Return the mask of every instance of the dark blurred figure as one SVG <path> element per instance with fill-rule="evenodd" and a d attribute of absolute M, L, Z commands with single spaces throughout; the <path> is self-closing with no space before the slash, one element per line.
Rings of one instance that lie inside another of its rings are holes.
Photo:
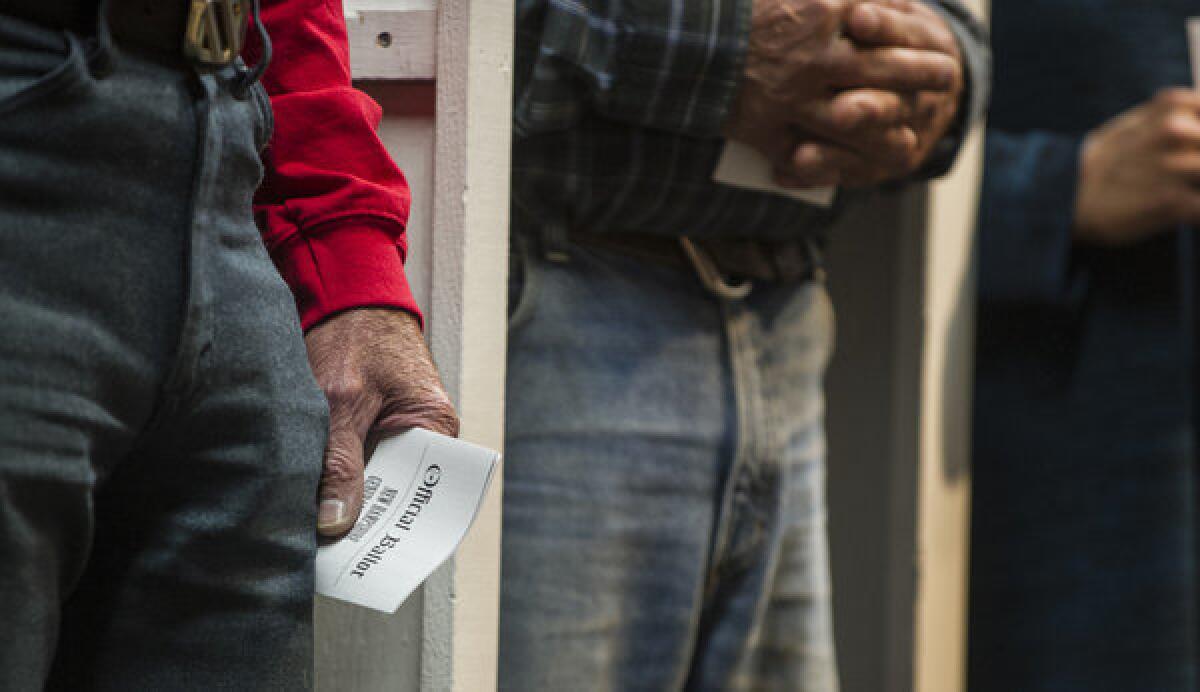
<path fill-rule="evenodd" d="M 974 692 L 1189 690 L 1195 689 L 1195 432 L 1192 425 L 1194 351 L 1187 334 L 1196 319 L 1189 304 L 1196 268 L 1182 225 L 1200 223 L 1200 95 L 1167 86 L 1190 84 L 1184 19 L 1200 12 L 1197 2 L 1004 1 L 994 5 L 996 78 L 981 215 L 981 271 L 975 443 L 975 486 L 971 612 L 970 689 Z"/>

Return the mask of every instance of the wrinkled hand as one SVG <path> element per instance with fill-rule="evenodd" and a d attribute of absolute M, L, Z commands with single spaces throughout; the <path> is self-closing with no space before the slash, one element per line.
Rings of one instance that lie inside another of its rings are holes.
<path fill-rule="evenodd" d="M 922 91 L 907 95 L 907 108 L 903 109 L 904 121 L 917 135 L 918 166 L 946 133 L 957 117 L 964 85 L 961 51 L 956 37 L 940 15 L 925 3 L 918 0 L 878 0 L 853 7 L 847 23 L 847 34 L 861 45 L 900 46 L 915 49 L 936 51 L 950 57 L 954 63 L 953 77 L 947 89 Z"/>
<path fill-rule="evenodd" d="M 939 104 L 952 103 L 946 124 L 952 121 L 962 87 L 962 69 L 956 40 L 935 12 L 906 0 L 759 0 L 755 2 L 745 79 L 725 135 L 748 143 L 768 155 L 784 183 L 797 186 L 868 184 L 914 171 L 937 138 Z"/>
<path fill-rule="evenodd" d="M 897 129 L 903 135 L 893 135 L 900 145 L 885 157 L 877 156 L 878 146 L 870 132 L 862 132 L 860 128 L 837 130 L 810 128 L 817 138 L 799 144 L 794 159 L 798 169 L 836 171 L 836 184 L 850 187 L 872 185 L 909 176 L 922 165 L 956 119 L 964 86 L 961 52 L 954 34 L 937 13 L 923 2 L 904 0 L 874 0 L 852 6 L 847 17 L 846 35 L 860 45 L 886 51 L 889 47 L 940 53 L 953 60 L 952 78 L 946 88 L 891 93 L 874 90 L 849 91 L 844 98 L 872 98 L 883 105 L 873 122 L 879 127 Z"/>
<path fill-rule="evenodd" d="M 1200 93 L 1183 89 L 1166 89 L 1148 102 L 1119 115 L 1089 134 L 1082 149 L 1075 212 L 1075 234 L 1080 241 L 1107 246 L 1129 245 L 1181 223 L 1200 224 Z"/>
<path fill-rule="evenodd" d="M 436 370 L 416 319 L 405 312 L 382 309 L 357 309 L 338 314 L 309 331 L 305 338 L 311 367 L 330 404 L 330 433 L 319 490 L 318 533 L 327 536 L 338 536 L 349 530 L 358 518 L 363 498 L 366 450 L 382 437 L 416 426 L 452 436 L 458 433 L 458 418 Z"/>

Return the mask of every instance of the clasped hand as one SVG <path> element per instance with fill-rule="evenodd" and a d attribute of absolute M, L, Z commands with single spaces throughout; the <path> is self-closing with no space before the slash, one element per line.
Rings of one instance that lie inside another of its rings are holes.
<path fill-rule="evenodd" d="M 920 166 L 955 119 L 964 81 L 958 42 L 941 17 L 922 2 L 903 0 L 755 0 L 744 81 L 725 134 L 755 147 L 771 159 L 778 183 L 791 187 L 865 186 L 908 176 Z"/>

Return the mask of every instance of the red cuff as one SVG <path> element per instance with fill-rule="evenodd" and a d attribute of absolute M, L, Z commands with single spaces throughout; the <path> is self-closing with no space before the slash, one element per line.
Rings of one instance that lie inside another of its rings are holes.
<path fill-rule="evenodd" d="M 295 297 L 303 329 L 308 330 L 330 316 L 349 309 L 365 307 L 381 307 L 399 309 L 411 313 L 423 324 L 423 318 L 412 294 L 404 269 L 403 248 L 396 244 L 393 233 L 383 230 L 374 222 L 360 217 L 325 223 L 296 234 L 273 249 L 274 260 Z"/>

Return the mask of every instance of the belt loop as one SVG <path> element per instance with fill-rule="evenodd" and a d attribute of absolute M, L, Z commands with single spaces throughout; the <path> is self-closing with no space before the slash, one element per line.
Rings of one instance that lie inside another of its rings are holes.
<path fill-rule="evenodd" d="M 115 47 L 112 35 L 109 19 L 110 0 L 98 0 L 96 14 L 96 45 L 88 59 L 90 70 L 97 79 L 102 79 L 112 74 L 116 65 Z"/>
<path fill-rule="evenodd" d="M 261 0 L 252 0 L 252 17 L 254 26 L 259 36 L 261 47 L 261 54 L 254 67 L 241 72 L 237 83 L 233 90 L 236 98 L 243 99 L 250 88 L 259 81 L 270 65 L 273 55 L 273 48 L 270 36 L 261 18 Z"/>
<path fill-rule="evenodd" d="M 735 301 L 744 299 L 750 295 L 753 285 L 751 281 L 745 280 L 737 284 L 732 284 L 723 276 L 713 260 L 702 250 L 693 243 L 689 238 L 681 236 L 679 240 L 681 247 L 695 270 L 702 284 L 713 294 L 722 300 Z"/>
<path fill-rule="evenodd" d="M 541 249 L 546 260 L 557 263 L 568 263 L 571 258 L 569 237 L 565 224 L 557 222 L 540 224 L 541 230 Z"/>
<path fill-rule="evenodd" d="M 804 245 L 811 269 L 811 275 L 813 280 L 821 283 L 825 283 L 827 279 L 827 273 L 824 260 L 824 254 L 818 245 L 816 239 L 811 235 L 806 235 L 803 240 Z"/>

